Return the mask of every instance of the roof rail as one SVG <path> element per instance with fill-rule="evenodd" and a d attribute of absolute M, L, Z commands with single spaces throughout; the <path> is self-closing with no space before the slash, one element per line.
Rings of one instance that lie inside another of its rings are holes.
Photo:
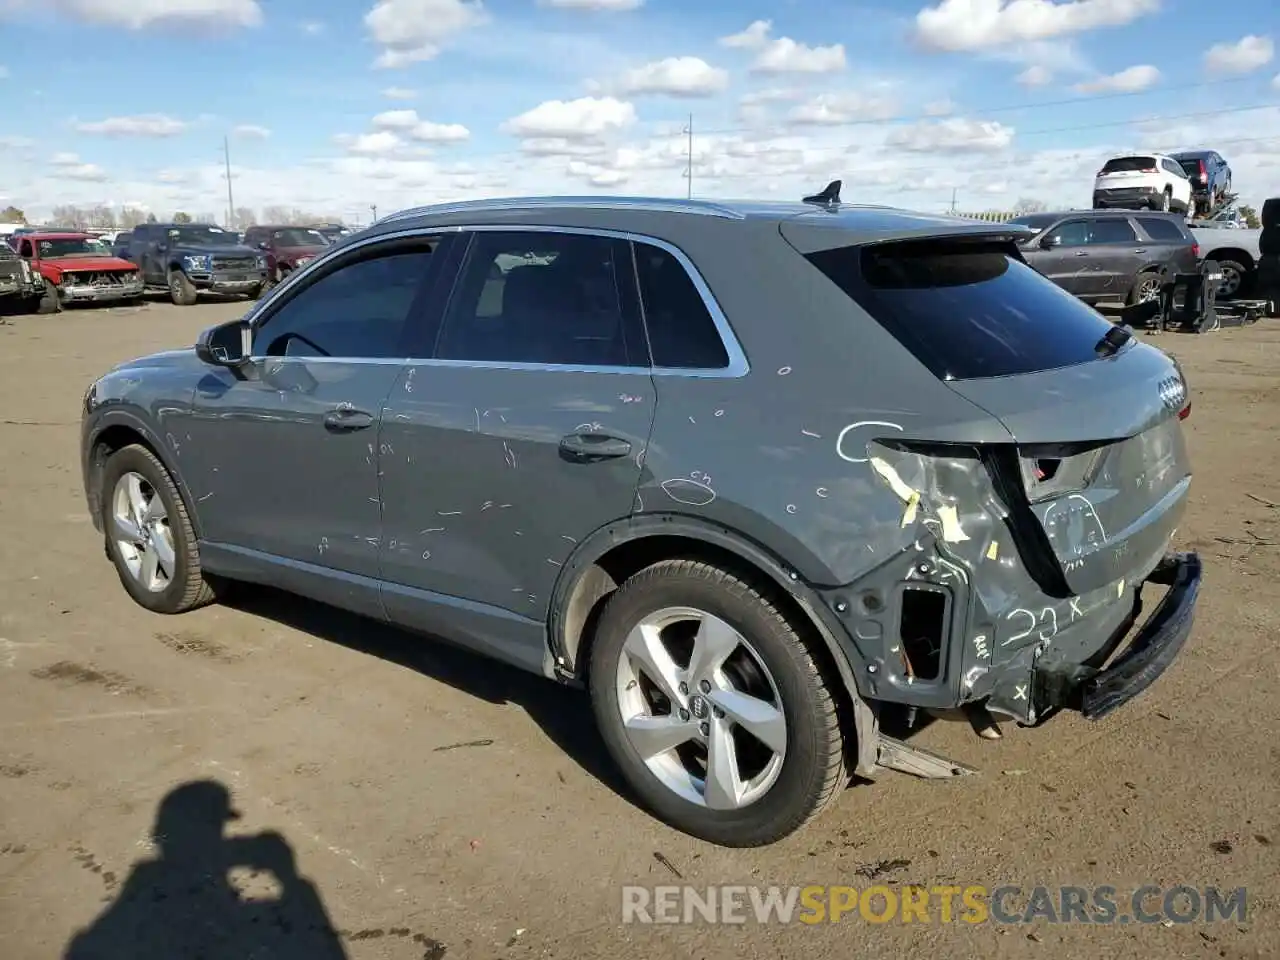
<path fill-rule="evenodd" d="M 744 214 L 730 206 L 713 201 L 642 197 L 603 197 L 539 196 L 468 200 L 421 206 L 402 210 L 374 222 L 380 224 L 424 216 L 457 213 L 560 207 L 579 209 L 611 209 L 622 207 L 645 211 L 694 214 L 731 219 L 745 219 Z"/>

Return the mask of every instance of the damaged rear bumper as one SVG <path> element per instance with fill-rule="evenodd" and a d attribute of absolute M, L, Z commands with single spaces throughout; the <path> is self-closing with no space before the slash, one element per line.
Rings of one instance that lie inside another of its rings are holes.
<path fill-rule="evenodd" d="M 1090 720 L 1100 719 L 1139 695 L 1154 683 L 1177 657 L 1192 629 L 1202 576 L 1202 564 L 1197 553 L 1168 555 L 1148 577 L 1146 582 L 1169 586 L 1168 591 L 1124 651 L 1110 665 L 1099 669 L 1082 664 L 1070 669 L 1060 667 L 1038 668 L 1033 671 L 1032 687 L 1035 712 L 1041 719 L 1062 708 L 1077 710 Z M 1140 590 L 1135 593 L 1135 618 L 1142 605 Z M 1123 638 L 1122 633 L 1110 646 L 1109 654 Z"/>

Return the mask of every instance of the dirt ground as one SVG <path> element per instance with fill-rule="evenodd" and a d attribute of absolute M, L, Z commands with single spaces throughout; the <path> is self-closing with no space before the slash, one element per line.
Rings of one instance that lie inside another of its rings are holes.
<path fill-rule="evenodd" d="M 77 932 L 91 928 L 80 955 L 190 959 L 181 939 L 209 925 L 207 957 L 347 957 L 356 960 L 672 957 L 711 958 L 984 957 L 1280 957 L 1280 657 L 1280 374 L 1280 321 L 1198 337 L 1166 333 L 1156 341 L 1182 361 L 1192 386 L 1193 502 L 1178 541 L 1203 553 L 1207 576 L 1194 633 L 1180 661 L 1144 696 L 1096 725 L 1065 715 L 1034 731 L 1006 725 L 1002 742 L 980 741 L 962 724 L 933 723 L 917 741 L 981 769 L 981 775 L 936 784 L 897 774 L 848 790 L 836 809 L 796 837 L 763 851 L 724 851 L 670 831 L 637 808 L 620 788 L 594 732 L 585 696 L 414 636 L 264 591 L 239 602 L 169 619 L 140 610 L 125 595 L 86 514 L 78 465 L 78 417 L 83 388 L 117 360 L 194 341 L 197 330 L 243 311 L 236 302 L 179 308 L 157 302 L 140 308 L 74 310 L 55 317 L 9 317 L 0 333 L 0 958 L 60 958 Z M 620 922 L 623 884 L 871 884 L 906 885 L 1172 885 L 1248 887 L 1249 922 L 1131 925 L 870 924 L 854 916 L 837 925 L 639 926 Z M 290 896 L 288 918 L 216 896 L 227 871 L 242 890 L 278 883 Z M 241 816 L 220 829 L 218 784 Z M 269 950 L 270 934 L 295 944 Z"/>

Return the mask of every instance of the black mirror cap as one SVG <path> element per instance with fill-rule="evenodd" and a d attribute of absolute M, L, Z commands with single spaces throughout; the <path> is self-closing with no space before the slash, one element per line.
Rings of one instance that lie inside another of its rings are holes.
<path fill-rule="evenodd" d="M 248 328 L 243 320 L 239 319 L 207 328 L 200 333 L 195 344 L 195 351 L 198 359 L 209 365 L 233 368 L 241 365 L 248 360 L 243 349 L 243 331 Z"/>

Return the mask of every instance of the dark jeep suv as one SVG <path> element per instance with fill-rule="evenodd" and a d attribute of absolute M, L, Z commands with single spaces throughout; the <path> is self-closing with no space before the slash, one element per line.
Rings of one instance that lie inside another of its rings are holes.
<path fill-rule="evenodd" d="M 227 294 L 245 294 L 255 299 L 267 288 L 267 262 L 260 252 L 238 243 L 237 234 L 212 225 L 184 223 L 139 224 L 115 246 L 115 255 L 139 265 L 147 289 L 167 291 L 174 304 L 186 306 L 196 303 L 200 293 Z"/>
<path fill-rule="evenodd" d="M 1181 421 L 1190 403 L 1178 365 L 1029 268 L 1018 251 L 1024 228 L 841 204 L 831 189 L 811 203 L 739 203 L 611 198 L 551 198 L 460 203 L 400 212 L 315 258 L 238 320 L 205 330 L 193 348 L 130 360 L 88 386 L 83 409 L 83 478 L 89 506 L 125 590 L 143 608 L 172 615 L 212 601 L 234 580 L 261 582 L 458 643 L 567 685 L 586 685 L 607 748 L 640 798 L 671 825 L 723 845 L 760 845 L 788 835 L 833 801 L 852 777 L 891 768 L 946 778 L 969 769 L 885 734 L 880 717 L 963 709 L 978 732 L 998 737 L 997 715 L 1036 725 L 1065 707 L 1099 718 L 1150 686 L 1187 640 L 1201 576 L 1197 555 L 1169 552 L 1191 485 Z M 1146 583 L 1170 586 L 1139 625 Z"/>
<path fill-rule="evenodd" d="M 1119 210 L 1115 211 L 1078 211 L 1028 214 L 1008 221 L 1034 232 L 1020 243 L 1023 258 L 1033 267 L 1064 289 L 1087 302 L 1119 301 L 1129 304 L 1153 299 L 1159 295 L 1162 267 L 1170 273 L 1193 273 L 1198 269 L 1199 245 L 1180 214 Z"/>

